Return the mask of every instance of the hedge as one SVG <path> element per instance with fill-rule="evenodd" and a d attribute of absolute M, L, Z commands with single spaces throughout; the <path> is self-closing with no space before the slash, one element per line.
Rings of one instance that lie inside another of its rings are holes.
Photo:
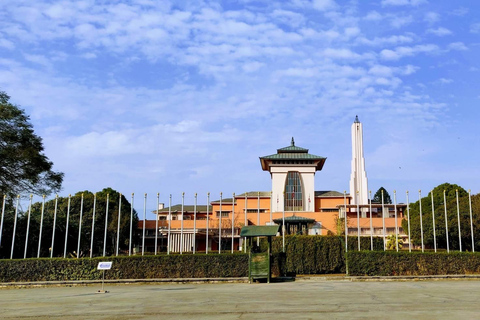
<path fill-rule="evenodd" d="M 402 251 L 398 252 L 394 251 L 379 252 L 365 251 L 349 251 L 347 254 L 349 271 L 349 275 L 360 276 L 383 276 L 438 275 L 461 274 L 480 274 L 480 253 L 462 252 L 451 252 L 453 253 L 440 252 L 436 253 L 432 252 L 410 252 Z"/>
<path fill-rule="evenodd" d="M 280 274 L 294 275 L 297 274 L 316 274 L 345 273 L 345 242 L 344 237 L 332 236 L 313 236 L 294 235 L 285 237 L 285 256 L 283 256 L 284 261 L 274 260 L 273 267 L 278 267 L 277 264 L 281 262 L 281 268 L 279 267 Z M 283 242 L 282 237 L 274 237 L 272 240 L 272 253 L 279 253 L 283 251 Z M 358 250 L 358 237 L 348 237 L 348 246 L 349 250 Z M 371 249 L 371 242 L 369 237 L 362 237 L 360 243 L 362 249 Z M 383 250 L 383 238 L 374 238 L 374 250 Z M 266 249 L 267 242 L 263 240 L 261 244 L 262 250 Z"/>
<path fill-rule="evenodd" d="M 48 258 L 17 260 L 0 260 L 0 282 L 45 281 L 90 280 L 96 280 L 101 279 L 102 273 L 96 269 L 99 261 L 113 261 L 112 269 L 105 273 L 105 279 L 138 279 L 171 278 L 244 277 L 248 276 L 248 254 L 237 253 L 239 254 L 226 254 L 168 255 L 146 256 L 85 258 L 77 259 Z"/>

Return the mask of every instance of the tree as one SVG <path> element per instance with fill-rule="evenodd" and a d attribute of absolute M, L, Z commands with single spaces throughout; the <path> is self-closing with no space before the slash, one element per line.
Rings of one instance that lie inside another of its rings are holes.
<path fill-rule="evenodd" d="M 381 203 L 382 201 L 382 190 L 383 192 L 383 198 L 384 204 L 391 204 L 392 202 L 391 198 L 388 192 L 384 187 L 380 187 L 374 195 L 373 199 L 372 200 L 373 203 Z"/>
<path fill-rule="evenodd" d="M 33 127 L 24 111 L 16 106 L 9 102 L 10 98 L 5 92 L 0 91 L 0 194 L 12 196 L 26 192 L 41 195 L 59 191 L 63 181 L 63 173 L 52 171 L 53 164 L 43 153 L 44 149 L 42 139 L 34 133 Z"/>

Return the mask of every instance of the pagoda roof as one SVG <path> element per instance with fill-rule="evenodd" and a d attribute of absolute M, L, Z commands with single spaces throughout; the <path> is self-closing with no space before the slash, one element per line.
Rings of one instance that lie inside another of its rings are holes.
<path fill-rule="evenodd" d="M 326 159 L 326 157 L 319 156 L 308 153 L 308 149 L 296 146 L 295 145 L 294 138 L 292 137 L 291 145 L 283 148 L 277 149 L 277 153 L 259 158 L 261 163 L 263 171 L 269 171 L 269 164 L 273 161 L 277 160 L 284 161 L 294 161 L 303 160 L 312 161 L 316 166 L 316 170 L 318 171 L 322 169 Z"/>

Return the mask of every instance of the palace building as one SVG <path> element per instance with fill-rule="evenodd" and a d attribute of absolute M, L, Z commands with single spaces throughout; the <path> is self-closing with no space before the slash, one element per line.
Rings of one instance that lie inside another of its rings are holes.
<path fill-rule="evenodd" d="M 208 205 L 177 204 L 169 207 L 161 207 L 155 211 L 158 221 L 145 221 L 144 249 L 148 252 L 155 252 L 155 242 L 159 251 L 179 252 L 233 250 L 241 250 L 244 241 L 240 236 L 240 229 L 246 225 L 285 225 L 279 229 L 287 234 L 318 235 L 333 235 L 344 234 L 345 230 L 344 218 L 347 217 L 348 235 L 354 235 L 382 237 L 393 233 L 405 238 L 401 223 L 406 205 L 371 203 L 368 194 L 368 187 L 363 150 L 363 128 L 357 116 L 352 126 L 352 162 L 349 194 L 335 191 L 315 191 L 315 174 L 322 170 L 327 158 L 309 153 L 308 149 L 296 146 L 293 137 L 289 146 L 278 149 L 276 153 L 259 158 L 262 170 L 270 173 L 272 184 L 271 191 L 253 191 L 224 197 L 210 201 Z M 144 221 L 139 221 L 138 232 L 143 237 Z M 137 252 L 142 249 L 136 248 Z"/>

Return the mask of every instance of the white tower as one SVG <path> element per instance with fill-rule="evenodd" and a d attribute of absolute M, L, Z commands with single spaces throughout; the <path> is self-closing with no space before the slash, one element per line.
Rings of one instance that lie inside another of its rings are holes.
<path fill-rule="evenodd" d="M 365 168 L 365 164 L 363 148 L 363 130 L 362 125 L 358 119 L 357 115 L 352 126 L 351 133 L 352 131 L 352 154 L 351 171 L 350 188 L 351 204 L 355 204 L 364 205 L 368 204 L 368 185 L 366 173 Z"/>

